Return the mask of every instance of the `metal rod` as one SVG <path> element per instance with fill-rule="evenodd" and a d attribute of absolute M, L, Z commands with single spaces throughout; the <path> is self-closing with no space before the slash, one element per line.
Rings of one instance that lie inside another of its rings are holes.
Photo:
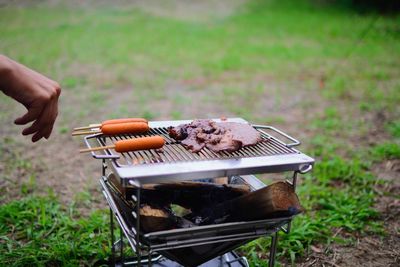
<path fill-rule="evenodd" d="M 268 129 L 274 131 L 279 134 L 292 141 L 292 143 L 287 144 L 281 141 L 284 144 L 288 147 L 292 147 L 295 146 L 300 145 L 300 141 L 299 141 L 291 136 L 276 128 L 271 126 L 257 125 L 253 125 L 253 127 L 263 129 Z"/>
<path fill-rule="evenodd" d="M 134 258 L 127 259 L 129 260 L 125 262 L 125 265 L 132 266 L 137 266 L 138 262 L 136 257 L 132 257 Z M 153 259 L 150 260 L 153 262 L 158 262 L 161 258 L 162 260 L 162 255 L 159 255 Z M 145 260 L 142 260 L 143 265 L 144 264 L 148 263 L 149 260 L 147 259 L 143 259 Z"/>
<path fill-rule="evenodd" d="M 136 220 L 136 240 L 137 254 L 138 264 L 137 266 L 141 267 L 141 252 L 139 236 L 140 236 L 140 198 L 141 198 L 140 193 L 140 187 L 138 187 L 136 191 L 137 191 L 137 196 L 136 209 L 136 213 L 138 217 Z"/>
<path fill-rule="evenodd" d="M 148 267 L 152 267 L 152 259 L 151 254 L 152 256 L 152 252 L 150 249 L 148 252 Z"/>
<path fill-rule="evenodd" d="M 298 171 L 294 171 L 292 179 L 292 183 L 294 191 L 296 190 L 297 177 Z"/>
<path fill-rule="evenodd" d="M 123 241 L 124 235 L 122 231 L 122 228 L 120 227 L 119 226 L 120 230 L 120 258 L 121 264 L 122 266 L 126 265 L 124 263 L 124 250 L 123 252 L 124 247 L 123 242 L 124 244 L 124 239 Z"/>
<path fill-rule="evenodd" d="M 291 183 L 293 187 L 294 192 L 296 189 L 297 177 L 298 171 L 294 171 L 293 174 Z M 289 233 L 290 233 L 291 229 L 291 227 L 292 221 L 290 221 L 287 225 L 286 231 L 284 232 Z"/>
<path fill-rule="evenodd" d="M 106 166 L 105 159 L 102 159 L 102 176 L 105 177 L 106 177 Z"/>
<path fill-rule="evenodd" d="M 274 267 L 275 263 L 276 250 L 277 246 L 278 232 L 277 232 L 271 236 L 271 245 L 269 258 L 269 262 L 268 266 L 270 267 Z"/>
<path fill-rule="evenodd" d="M 114 244 L 115 240 L 114 235 L 114 221 L 113 217 L 114 217 L 111 207 L 109 209 L 110 220 L 110 224 L 111 242 L 111 266 L 115 266 L 115 249 Z M 102 173 L 103 177 L 106 177 L 106 166 L 105 159 L 102 159 Z"/>
<path fill-rule="evenodd" d="M 193 239 L 187 242 L 183 241 L 180 242 L 178 241 L 171 245 L 167 243 L 160 245 L 153 245 L 152 248 L 155 251 L 161 251 L 170 249 L 174 249 L 187 247 L 194 246 L 198 246 L 217 243 L 224 242 L 236 241 L 248 239 L 254 239 L 263 236 L 267 236 L 273 234 L 270 232 L 266 232 L 268 233 L 258 234 L 249 234 L 245 236 L 241 236 L 235 237 L 235 235 L 230 235 L 230 237 L 218 238 L 220 239 L 216 240 L 211 238 L 209 240 L 205 239 Z"/>
<path fill-rule="evenodd" d="M 115 266 L 115 249 L 114 244 L 115 240 L 114 235 L 114 229 L 113 212 L 111 208 L 110 209 L 110 224 L 111 242 L 111 266 Z"/>

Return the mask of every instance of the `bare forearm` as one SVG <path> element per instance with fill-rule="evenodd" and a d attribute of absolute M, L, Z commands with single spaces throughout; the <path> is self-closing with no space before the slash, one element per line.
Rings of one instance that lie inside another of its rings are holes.
<path fill-rule="evenodd" d="M 7 57 L 1 54 L 0 55 L 0 74 L 3 74 L 3 71 L 8 69 L 10 64 L 10 59 Z"/>
<path fill-rule="evenodd" d="M 0 89 L 7 95 L 11 97 L 23 105 L 27 108 L 27 113 L 15 120 L 15 123 L 21 125 L 33 122 L 33 124 L 23 130 L 22 134 L 25 135 L 33 134 L 32 141 L 35 142 L 43 137 L 47 139 L 50 135 L 56 118 L 58 113 L 58 99 L 61 92 L 60 85 L 56 82 L 37 72 L 3 55 L 0 55 Z"/>
<path fill-rule="evenodd" d="M 13 61 L 9 59 L 9 58 L 5 56 L 0 54 L 0 90 L 7 94 L 7 88 L 9 88 L 8 83 L 9 85 L 12 73 L 13 65 Z"/>

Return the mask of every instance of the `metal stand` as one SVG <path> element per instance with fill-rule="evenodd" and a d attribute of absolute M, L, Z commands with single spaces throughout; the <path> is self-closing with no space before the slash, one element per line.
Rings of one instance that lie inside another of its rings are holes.
<path fill-rule="evenodd" d="M 271 237 L 271 245 L 269 258 L 269 262 L 268 266 L 270 267 L 274 267 L 275 263 L 276 249 L 277 248 L 278 232 L 275 232 Z"/>
<path fill-rule="evenodd" d="M 136 257 L 125 257 L 123 249 L 124 235 L 120 227 L 120 239 L 114 242 L 115 237 L 114 230 L 114 214 L 110 208 L 110 219 L 111 241 L 112 245 L 111 246 L 112 256 L 111 254 L 110 266 L 121 267 L 135 266 L 152 267 L 183 267 L 175 262 L 167 259 L 157 254 L 153 256 L 153 254 L 150 250 L 146 258 L 142 258 L 139 252 Z M 217 266 L 224 267 L 249 267 L 248 260 L 244 257 L 238 256 L 235 252 L 231 251 L 199 266 L 202 267 L 213 267 Z M 118 260 L 116 256 L 116 250 L 120 250 L 120 254 Z"/>
<path fill-rule="evenodd" d="M 136 204 L 132 216 L 136 219 L 134 229 L 130 229 L 134 232 L 134 238 L 129 238 L 127 239 L 136 256 L 134 257 L 126 257 L 124 254 L 124 238 L 127 233 L 121 226 L 122 224 L 121 219 L 118 215 L 115 218 L 118 222 L 119 230 L 119 238 L 116 242 L 114 233 L 115 227 L 114 219 L 115 213 L 115 204 L 109 201 L 109 197 L 105 196 L 109 202 L 110 208 L 110 221 L 111 243 L 111 249 L 110 266 L 139 266 L 148 267 L 152 266 L 157 267 L 183 267 L 175 262 L 165 258 L 161 255 L 155 253 L 150 249 L 143 250 L 146 246 L 142 246 L 138 230 L 140 227 L 140 220 L 138 220 L 140 212 L 140 198 L 141 192 L 140 188 L 137 187 L 136 196 L 132 196 L 134 201 Z M 210 267 L 219 266 L 223 267 L 227 266 L 232 267 L 248 267 L 249 265 L 245 257 L 241 257 L 232 251 L 215 258 L 199 266 L 202 267 Z M 274 267 L 277 247 L 278 235 L 279 229 L 289 234 L 291 226 L 291 221 L 286 223 L 286 228 L 280 226 L 278 230 L 271 233 L 266 233 L 266 235 L 271 235 L 271 244 L 268 265 L 270 267 Z M 303 171 L 295 171 L 293 174 L 291 183 L 295 190 L 298 173 L 303 173 Z M 107 166 L 103 158 L 102 171 L 103 177 L 106 177 L 106 170 Z M 235 177 L 229 177 L 229 181 L 235 183 Z M 116 256 L 116 251 L 119 251 L 119 257 Z M 147 251 L 146 256 L 143 255 L 143 251 Z M 304 173 L 308 171 L 304 169 Z"/>

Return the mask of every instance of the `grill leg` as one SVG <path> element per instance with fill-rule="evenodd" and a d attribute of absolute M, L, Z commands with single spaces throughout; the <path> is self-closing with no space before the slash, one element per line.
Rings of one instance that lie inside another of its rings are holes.
<path fill-rule="evenodd" d="M 104 178 L 106 175 L 106 170 L 107 166 L 104 158 L 102 161 L 102 174 Z"/>
<path fill-rule="evenodd" d="M 296 190 L 297 177 L 298 173 L 297 171 L 294 171 L 292 179 L 292 183 L 294 191 Z M 287 225 L 287 231 L 285 232 L 290 233 L 291 227 L 291 220 Z"/>
<path fill-rule="evenodd" d="M 148 251 L 148 267 L 152 267 L 152 251 Z"/>
<path fill-rule="evenodd" d="M 121 265 L 123 266 L 125 265 L 124 262 L 125 261 L 124 256 L 124 238 L 121 226 L 120 229 L 120 253 Z"/>
<path fill-rule="evenodd" d="M 141 198 L 140 194 L 141 192 L 139 186 L 137 189 L 137 193 L 136 198 L 137 196 L 136 208 L 136 212 L 137 216 L 136 221 L 136 247 L 137 249 L 136 254 L 137 252 L 138 267 L 142 266 L 141 265 L 141 252 L 139 236 L 140 228 L 140 198 Z"/>
<path fill-rule="evenodd" d="M 110 224 L 111 242 L 111 266 L 115 266 L 115 248 L 114 241 L 115 243 L 114 232 L 114 228 L 113 213 L 110 207 Z"/>
<path fill-rule="evenodd" d="M 292 182 L 294 190 L 295 191 L 296 190 L 296 186 L 297 180 L 298 171 L 295 171 L 293 174 Z"/>
<path fill-rule="evenodd" d="M 271 236 L 271 246 L 269 258 L 269 262 L 268 266 L 270 267 L 274 267 L 275 263 L 276 250 L 277 246 L 278 232 L 277 232 Z"/>

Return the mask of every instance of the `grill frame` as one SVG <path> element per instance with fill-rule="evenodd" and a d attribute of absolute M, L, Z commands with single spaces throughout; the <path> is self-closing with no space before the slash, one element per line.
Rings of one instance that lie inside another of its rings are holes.
<path fill-rule="evenodd" d="M 284 217 L 271 220 L 220 224 L 212 226 L 200 227 L 196 229 L 181 229 L 150 233 L 145 235 L 139 234 L 140 220 L 136 220 L 133 224 L 129 224 L 118 209 L 118 205 L 110 194 L 110 190 L 107 186 L 108 180 L 108 175 L 113 174 L 119 180 L 122 187 L 135 187 L 136 193 L 132 199 L 136 204 L 130 215 L 137 218 L 140 211 L 141 191 L 141 184 L 208 178 L 227 177 L 231 180 L 236 177 L 240 177 L 255 190 L 265 186 L 262 182 L 257 179 L 253 174 L 262 173 L 294 172 L 290 182 L 295 189 L 298 174 L 310 171 L 314 163 L 314 159 L 293 148 L 301 143 L 295 139 L 272 126 L 252 125 L 257 129 L 262 131 L 272 141 L 286 151 L 292 152 L 275 155 L 268 155 L 249 157 L 230 157 L 223 159 L 207 159 L 182 161 L 163 163 L 155 163 L 132 165 L 124 165 L 119 163 L 120 155 L 110 150 L 105 150 L 99 153 L 92 152 L 92 157 L 102 160 L 102 176 L 100 180 L 104 195 L 110 207 L 110 226 L 112 249 L 111 263 L 115 265 L 116 250 L 119 250 L 120 259 L 122 263 L 126 262 L 124 257 L 123 240 L 127 239 L 130 246 L 136 253 L 135 266 L 147 263 L 150 267 L 153 262 L 157 264 L 159 257 L 153 258 L 157 251 L 164 252 L 169 249 L 177 247 L 181 248 L 209 244 L 236 241 L 244 243 L 262 236 L 271 236 L 271 244 L 268 267 L 274 266 L 278 234 L 280 230 L 286 233 L 290 232 L 292 217 Z M 89 148 L 93 146 L 102 146 L 106 144 L 106 138 L 100 134 L 85 136 L 84 141 Z M 150 128 L 174 126 L 185 123 L 190 123 L 191 119 L 184 121 L 173 121 L 149 122 Z M 115 218 L 120 228 L 120 239 L 115 243 L 114 220 Z M 270 130 L 292 142 L 286 143 L 280 139 L 263 131 Z M 244 123 L 248 123 L 239 117 L 227 120 Z M 164 241 L 153 243 L 154 239 L 165 237 Z M 212 233 L 218 233 L 223 232 L 221 236 L 213 237 Z M 245 231 L 236 235 L 234 230 L 241 230 Z M 242 266 L 248 266 L 245 257 Z M 242 258 L 237 258 L 232 261 L 241 262 Z M 200 239 L 192 237 L 200 234 Z"/>
<path fill-rule="evenodd" d="M 135 266 L 142 266 L 142 263 L 150 263 L 143 266 L 152 266 L 154 261 L 154 266 L 166 266 L 162 264 L 157 264 L 158 260 L 157 253 L 164 253 L 170 250 L 192 247 L 207 246 L 215 244 L 228 244 L 222 253 L 226 253 L 246 243 L 263 236 L 271 236 L 271 246 L 268 266 L 273 267 L 274 265 L 278 232 L 282 231 L 286 233 L 290 232 L 290 223 L 294 216 L 284 217 L 255 221 L 249 221 L 226 223 L 188 228 L 168 230 L 143 234 L 139 234 L 140 224 L 140 220 L 135 220 L 139 214 L 140 198 L 140 186 L 137 190 L 137 195 L 131 199 L 136 203 L 136 209 L 132 210 L 121 209 L 122 204 L 126 202 L 120 198 L 112 188 L 107 177 L 103 175 L 100 181 L 102 187 L 102 191 L 110 207 L 110 225 L 112 248 L 112 266 L 119 266 L 115 260 L 117 248 L 121 256 L 122 263 L 125 259 L 122 239 L 126 238 L 130 247 L 137 255 L 133 261 Z M 230 177 L 231 182 L 235 183 L 239 180 L 243 183 L 250 185 L 252 191 L 262 188 L 266 185 L 252 175 L 240 176 Z M 114 218 L 115 218 L 120 229 L 120 239 L 115 243 L 114 226 Z M 249 267 L 246 257 L 237 257 L 232 261 L 238 261 L 240 267 Z M 296 181 L 297 172 L 295 171 L 292 182 Z M 233 266 L 228 263 L 224 263 L 220 266 Z M 168 266 L 174 267 L 182 265 L 173 264 Z M 218 262 L 226 256 L 225 255 L 219 257 Z M 209 257 L 207 253 L 201 257 Z M 113 175 L 112 171 L 109 175 Z M 129 265 L 129 261 L 125 263 Z"/>
<path fill-rule="evenodd" d="M 192 120 L 182 120 L 180 121 L 163 121 L 149 122 L 150 134 L 138 135 L 127 135 L 115 137 L 109 137 L 98 134 L 86 136 L 84 140 L 88 147 L 108 145 L 112 141 L 128 138 L 155 135 L 161 133 L 167 142 L 162 153 L 152 150 L 118 154 L 108 149 L 98 153 L 92 152 L 93 157 L 99 159 L 110 159 L 107 163 L 120 180 L 121 186 L 137 186 L 150 183 L 159 183 L 168 180 L 189 180 L 206 178 L 213 178 L 229 176 L 290 171 L 298 171 L 302 172 L 309 171 L 314 163 L 314 159 L 293 148 L 301 142 L 271 126 L 255 125 L 252 126 L 262 134 L 263 142 L 254 146 L 246 147 L 234 153 L 223 152 L 219 155 L 206 149 L 199 154 L 191 153 L 175 141 L 167 136 L 165 129 L 170 126 L 174 127 L 184 123 L 190 123 Z M 155 157 L 174 158 L 173 151 L 177 154 L 182 153 L 181 159 L 165 162 L 152 162 L 141 164 L 121 164 L 121 160 L 134 160 L 138 157 L 146 158 Z M 289 145 L 264 130 L 271 130 L 292 141 Z M 227 121 L 243 123 L 249 123 L 241 118 L 231 118 Z M 262 149 L 268 152 L 262 154 Z M 217 122 L 222 120 L 213 119 Z"/>
<path fill-rule="evenodd" d="M 280 227 L 286 224 L 292 220 L 294 216 L 254 221 L 236 222 L 224 223 L 213 225 L 199 226 L 191 228 L 186 228 L 147 233 L 142 236 L 141 242 L 144 242 L 146 246 L 154 252 L 170 249 L 186 247 L 199 244 L 200 241 L 205 244 L 209 244 L 227 241 L 247 239 L 253 239 L 260 236 L 269 235 L 281 229 Z M 109 178 L 103 177 L 99 180 L 104 194 L 109 205 L 116 216 L 119 223 L 123 231 L 128 238 L 130 244 L 134 246 L 136 252 L 137 241 L 135 239 L 137 234 L 137 230 L 133 222 L 137 216 L 136 211 L 123 211 L 123 200 L 118 204 L 116 198 L 120 198 L 109 183 Z M 252 192 L 266 186 L 252 174 L 247 176 L 236 176 L 231 178 L 235 179 L 241 183 L 250 185 Z M 131 216 L 131 222 L 122 218 L 125 216 Z M 220 236 L 214 237 L 216 234 L 226 232 Z M 241 231 L 241 234 L 234 234 L 235 231 Z M 137 200 L 132 201 L 136 204 Z"/>

